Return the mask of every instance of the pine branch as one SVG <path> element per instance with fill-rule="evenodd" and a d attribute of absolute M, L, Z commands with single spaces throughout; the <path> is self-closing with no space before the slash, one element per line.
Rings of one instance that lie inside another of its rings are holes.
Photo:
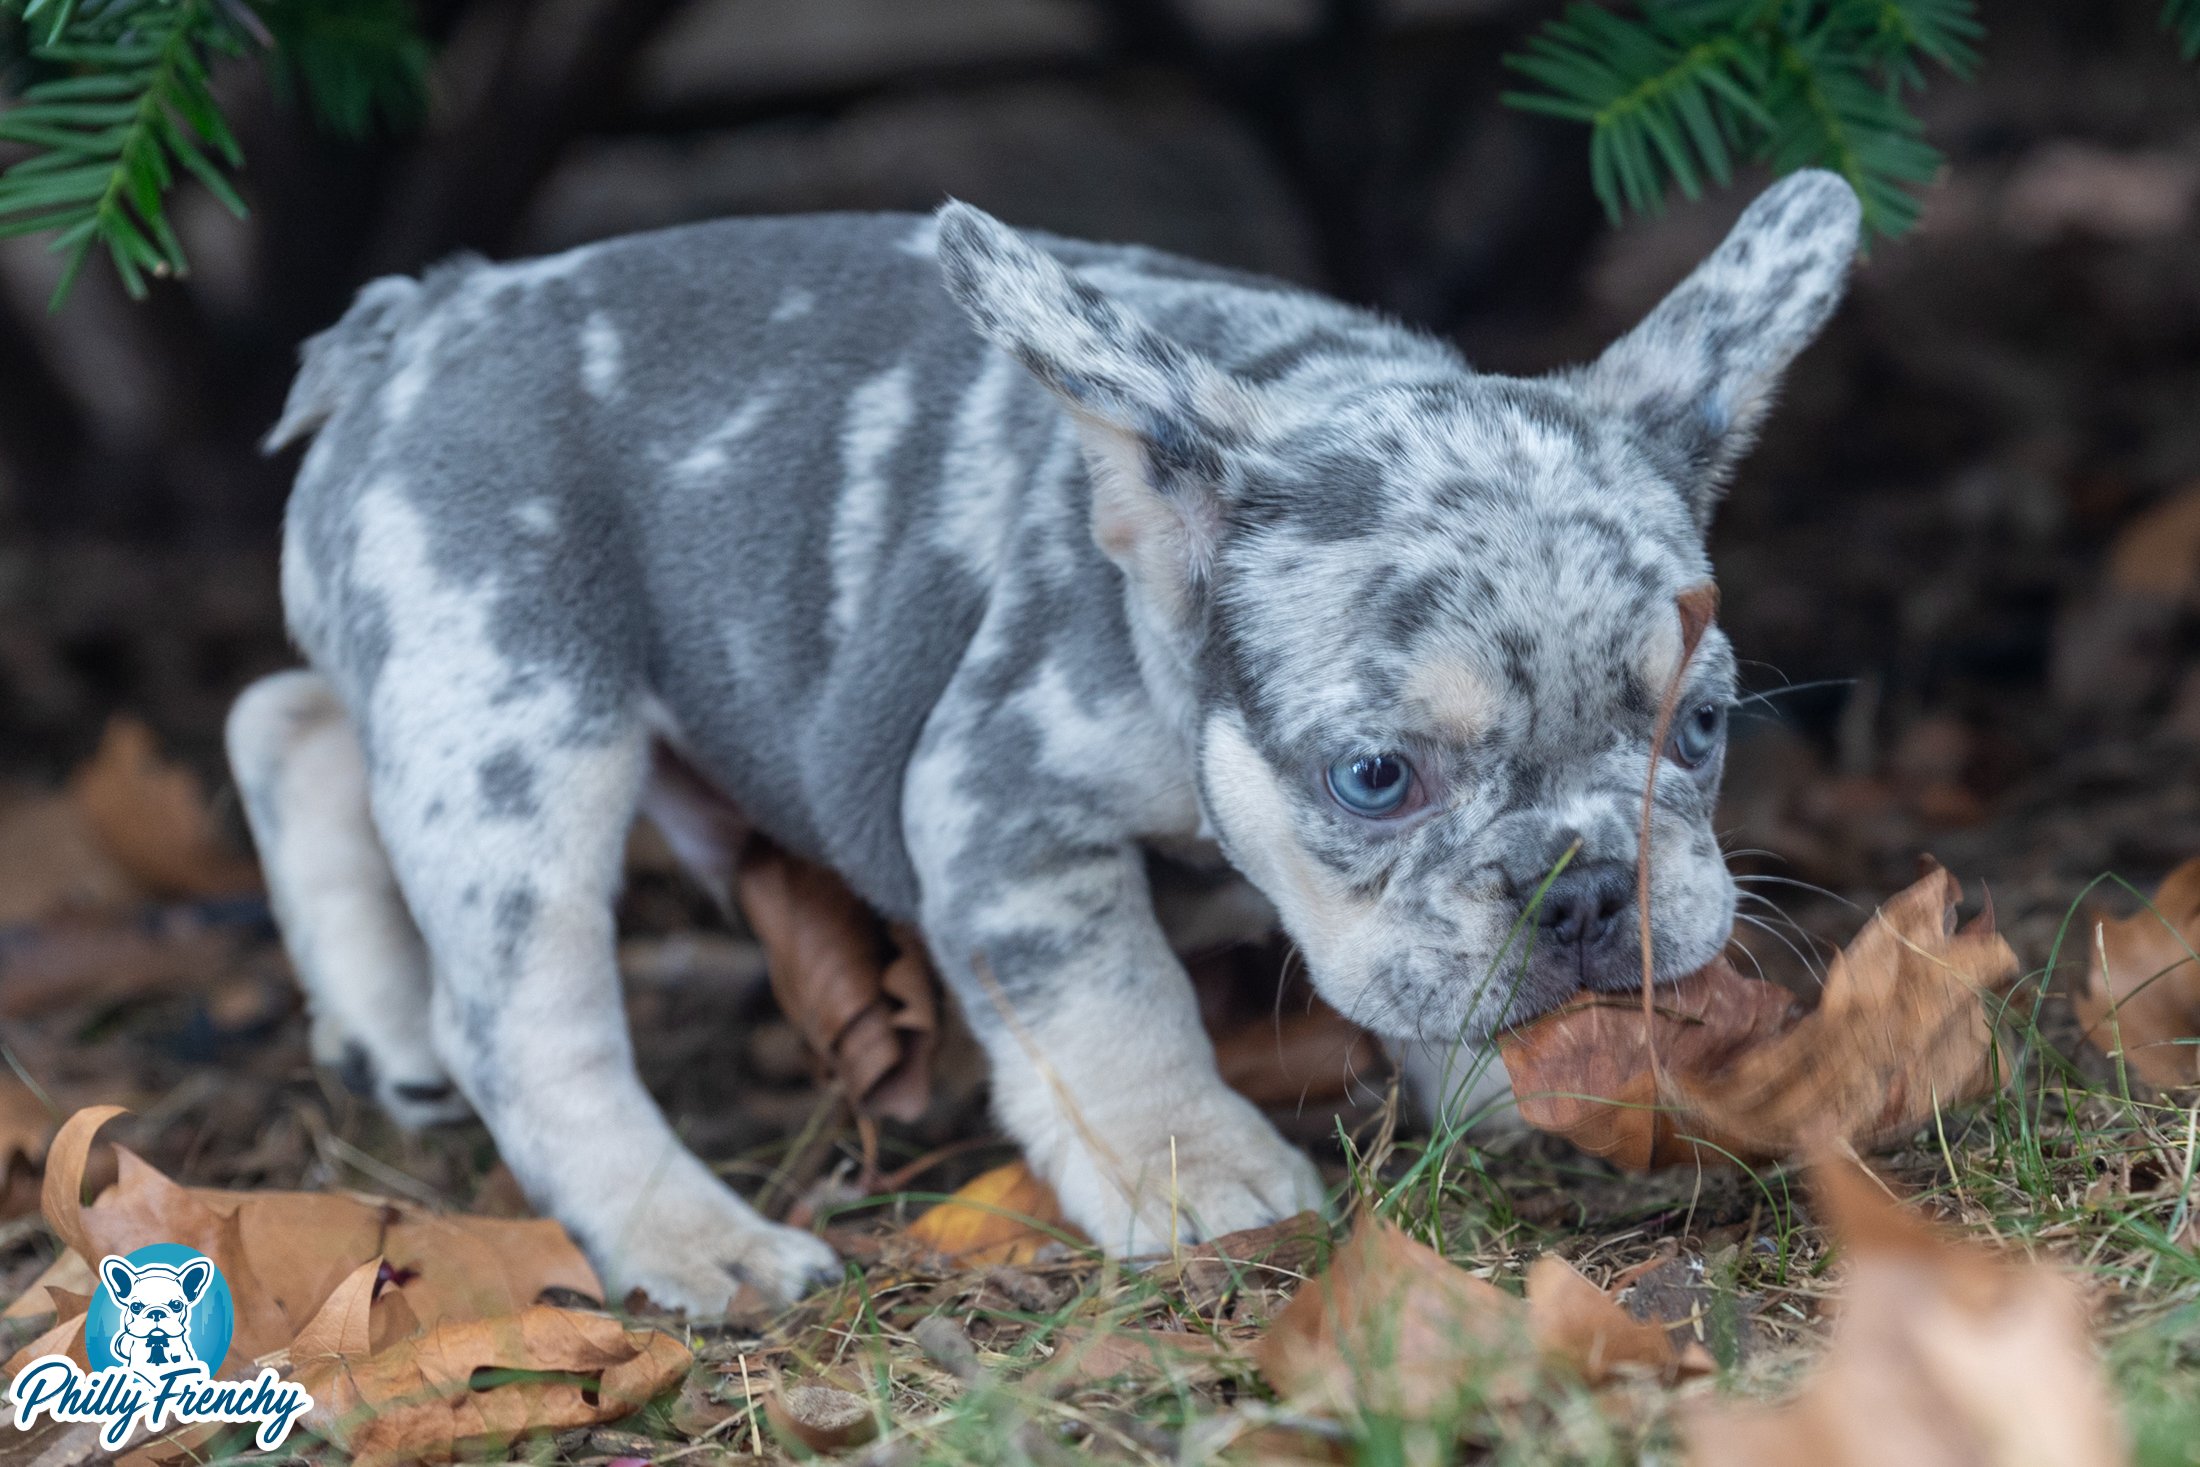
<path fill-rule="evenodd" d="M 1696 198 L 1706 180 L 1727 183 L 1736 159 L 1771 162 L 1781 173 L 1805 166 L 1826 166 L 1846 176 L 1863 202 L 1867 227 L 1890 237 L 1913 226 L 1919 205 L 1910 187 L 1930 180 L 1942 161 L 1902 98 L 1924 84 L 1920 57 L 1960 77 L 1975 67 L 1980 27 L 1971 0 L 1640 0 L 1636 17 L 1577 2 L 1505 63 L 1543 86 L 1543 93 L 1507 93 L 1508 104 L 1586 123 L 1591 127 L 1591 182 L 1615 223 L 1628 210 L 1657 213 L 1672 188 Z M 2200 0 L 2170 0 L 2199 8 Z"/>
<path fill-rule="evenodd" d="M 72 0 L 30 0 L 20 13 L 33 34 L 32 59 L 76 72 L 26 88 L 19 105 L 0 115 L 0 138 L 39 150 L 0 176 L 0 236 L 51 232 L 67 259 L 52 304 L 59 306 L 94 248 L 105 245 L 128 292 L 143 296 L 146 276 L 185 272 L 188 264 L 163 208 L 163 199 L 181 171 L 195 176 L 234 213 L 243 214 L 242 200 L 206 155 L 209 148 L 233 169 L 242 156 L 207 87 L 207 58 L 240 48 L 231 24 L 212 0 L 106 4 L 89 11 Z"/>
<path fill-rule="evenodd" d="M 105 247 L 128 293 L 144 297 L 147 276 L 186 275 L 189 264 L 165 212 L 166 194 L 187 173 L 239 218 L 246 206 L 226 175 L 242 166 L 243 156 L 209 88 L 208 69 L 217 60 L 258 50 L 269 57 L 280 81 L 303 90 L 330 130 L 354 137 L 370 132 L 377 112 L 396 126 L 418 119 L 429 56 L 405 0 L 2 0 L 0 19 L 15 22 L 21 52 L 8 68 L 34 77 L 0 118 L 0 139 L 30 150 L 0 177 L 0 237 L 48 233 L 66 261 L 51 304 L 60 307 L 94 249 Z"/>
<path fill-rule="evenodd" d="M 254 0 L 273 38 L 270 68 L 280 88 L 306 95 L 323 127 L 341 137 L 357 140 L 373 134 L 377 120 L 393 131 L 411 130 L 425 115 L 428 71 L 434 52 L 418 30 L 411 0 Z"/>
<path fill-rule="evenodd" d="M 2165 0 L 2160 22 L 2163 28 L 2172 32 L 2178 41 L 2181 57 L 2188 62 L 2200 56 L 2200 0 Z"/>

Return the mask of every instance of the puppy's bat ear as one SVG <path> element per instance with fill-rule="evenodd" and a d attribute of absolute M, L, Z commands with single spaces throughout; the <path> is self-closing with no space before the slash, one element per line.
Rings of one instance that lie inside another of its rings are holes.
<path fill-rule="evenodd" d="M 186 1264 L 179 1272 L 179 1282 L 186 1301 L 196 1303 L 211 1277 L 211 1264 L 205 1259 L 196 1259 Z"/>
<path fill-rule="evenodd" d="M 981 210 L 953 201 L 938 212 L 938 256 L 946 285 L 981 334 L 1017 359 L 1066 404 L 1077 424 L 1096 478 L 1095 534 L 1105 552 L 1151 591 L 1177 603 L 1201 579 L 1221 521 L 1231 448 L 1245 441 L 1258 419 L 1254 392 L 1221 368 L 1156 331 L 1134 312 Z"/>
<path fill-rule="evenodd" d="M 127 1299 L 133 1290 L 136 1280 L 135 1274 L 123 1258 L 111 1255 L 101 1260 L 100 1273 L 112 1296 L 118 1301 Z"/>
<path fill-rule="evenodd" d="M 1774 398 L 1782 372 L 1824 325 L 1841 298 L 1859 238 L 1861 211 L 1856 195 L 1842 177 L 1824 170 L 1802 170 L 1783 179 L 1750 204 L 1720 247 L 1596 363 L 1571 375 L 1573 384 L 1597 411 L 1630 417 L 1686 496 L 1699 526 L 1706 526 L 1732 468 L 1747 451 Z"/>

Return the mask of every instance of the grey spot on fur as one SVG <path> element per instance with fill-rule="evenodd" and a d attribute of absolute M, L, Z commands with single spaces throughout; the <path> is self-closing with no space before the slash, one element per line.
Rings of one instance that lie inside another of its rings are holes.
<path fill-rule="evenodd" d="M 536 770 L 524 751 L 515 746 L 507 746 L 482 762 L 477 770 L 477 780 L 484 814 L 491 818 L 508 819 L 531 819 L 540 812 L 534 787 Z"/>
<path fill-rule="evenodd" d="M 372 1061 L 366 1049 L 355 1040 L 346 1040 L 337 1072 L 338 1080 L 350 1094 L 372 1099 L 375 1079 Z"/>

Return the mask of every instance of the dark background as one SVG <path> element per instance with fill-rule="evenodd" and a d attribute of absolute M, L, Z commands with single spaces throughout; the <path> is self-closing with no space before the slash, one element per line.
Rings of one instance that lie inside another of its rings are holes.
<path fill-rule="evenodd" d="M 322 136 L 248 65 L 221 79 L 249 160 L 241 225 L 188 185 L 175 204 L 197 271 L 132 305 L 97 262 L 58 315 L 44 309 L 56 266 L 37 240 L 0 246 L 0 779 L 51 783 L 88 752 L 109 712 L 135 710 L 214 779 L 226 703 L 249 678 L 288 661 L 274 584 L 278 524 L 293 457 L 263 460 L 252 445 L 276 415 L 300 339 L 336 319 L 360 282 L 469 248 L 504 258 L 726 213 L 929 208 L 952 193 L 1022 225 L 1161 247 L 1302 281 L 1458 339 L 1480 367 L 1525 373 L 1586 357 L 1645 310 L 1710 247 L 1765 177 L 1614 231 L 1588 191 L 1586 130 L 1503 109 L 1500 60 L 1557 7 L 1500 0 L 423 0 L 423 22 L 443 46 L 427 128 L 360 146 Z M 1936 77 L 1920 109 L 1950 164 L 1914 236 L 1876 244 L 1833 328 L 1803 359 L 1715 534 L 1726 621 L 1757 690 L 1730 779 L 1730 839 L 1761 869 L 1862 897 L 1900 885 L 1921 848 L 2002 882 L 2018 913 L 2045 914 L 2105 867 L 2146 882 L 2200 847 L 2194 740 L 2200 740 L 2200 519 L 2179 496 L 2200 474 L 2200 67 L 2180 63 L 2150 1 L 1996 0 L 1976 82 Z"/>

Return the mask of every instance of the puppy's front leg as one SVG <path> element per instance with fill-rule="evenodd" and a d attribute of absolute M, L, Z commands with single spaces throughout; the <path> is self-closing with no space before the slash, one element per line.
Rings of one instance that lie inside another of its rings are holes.
<path fill-rule="evenodd" d="M 1308 1158 L 1281 1138 L 1255 1107 L 1221 1083 L 1188 978 L 1155 920 L 1140 849 L 1130 840 L 1101 838 L 1102 821 L 1084 804 L 1004 806 L 978 822 L 956 817 L 969 806 L 953 792 L 961 762 L 951 749 L 934 748 L 912 765 L 907 824 L 923 887 L 926 936 L 990 1057 L 996 1112 L 1036 1170 L 1053 1185 L 1068 1217 L 1111 1252 L 1134 1255 L 1166 1250 L 1173 1235 L 1191 1241 L 1265 1223 L 1321 1203 L 1323 1188 Z"/>

